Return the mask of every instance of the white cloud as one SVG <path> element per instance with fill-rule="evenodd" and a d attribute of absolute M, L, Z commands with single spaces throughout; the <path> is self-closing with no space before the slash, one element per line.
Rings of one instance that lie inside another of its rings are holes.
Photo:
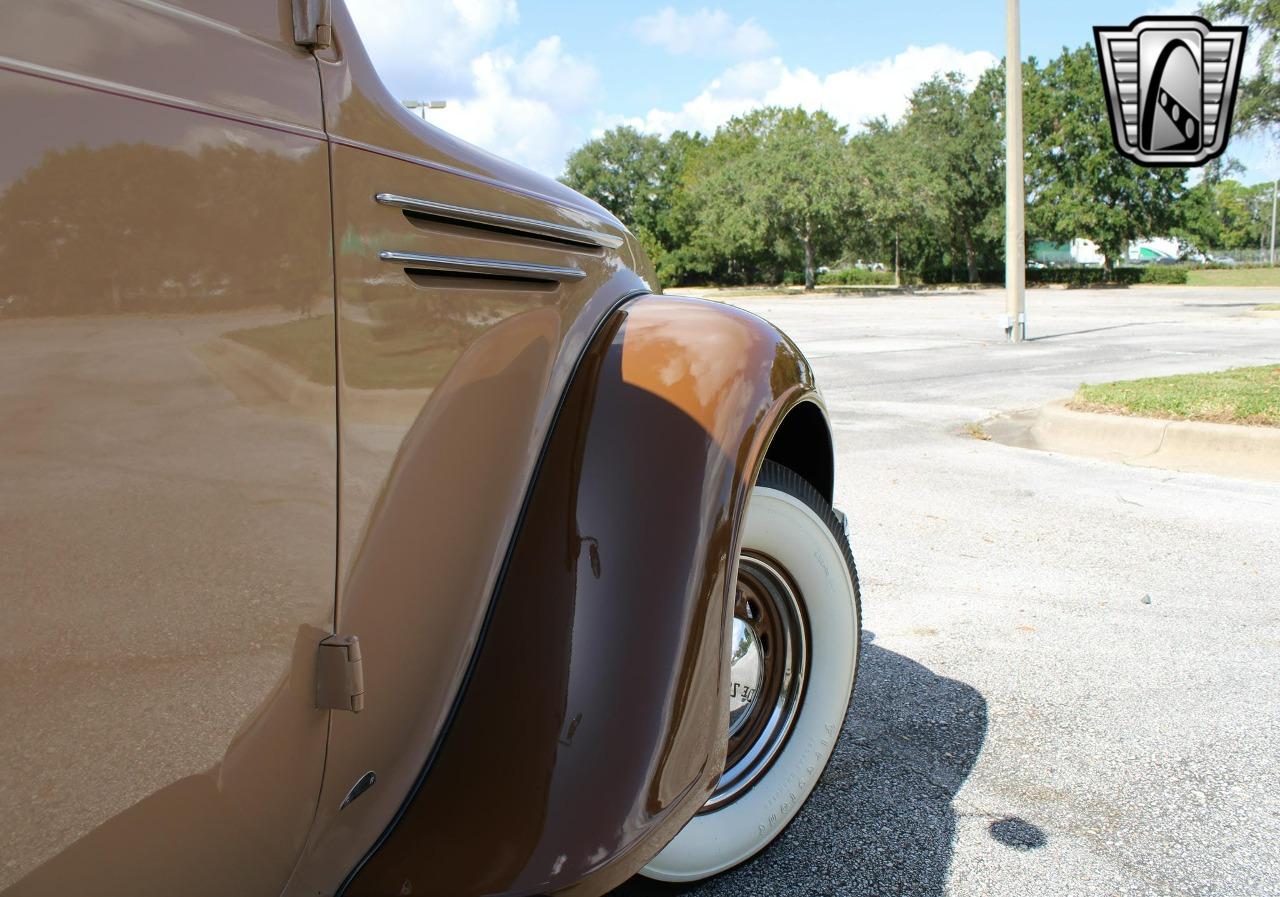
<path fill-rule="evenodd" d="M 500 44 L 503 29 L 519 22 L 516 0 L 352 0 L 349 5 L 364 43 L 383 81 L 398 98 L 409 100 L 446 100 L 447 108 L 427 112 L 427 120 L 454 135 L 504 157 L 549 174 L 558 174 L 567 153 L 585 138 L 582 129 L 571 123 L 571 118 L 599 97 L 599 74 L 591 64 L 565 52 L 559 35 L 542 37 L 526 54 Z"/>
<path fill-rule="evenodd" d="M 751 19 L 735 24 L 724 10 L 703 8 L 687 14 L 680 13 L 671 7 L 664 7 L 655 14 L 637 19 L 635 26 L 636 33 L 644 42 L 661 46 L 672 54 L 693 54 L 739 58 L 758 57 L 768 52 L 775 44 L 766 31 Z"/>
<path fill-rule="evenodd" d="M 924 47 L 912 46 L 893 57 L 820 76 L 803 67 L 791 68 L 778 58 L 741 63 L 728 69 L 695 97 L 674 110 L 652 109 L 642 117 L 609 119 L 605 125 L 630 124 L 642 130 L 666 135 L 677 129 L 696 130 L 709 134 L 731 117 L 763 105 L 802 106 L 811 110 L 823 109 L 844 124 L 856 129 L 871 118 L 882 116 L 894 121 L 905 112 L 909 95 L 916 86 L 939 73 L 957 71 L 971 82 L 999 60 L 987 51 L 964 52 L 943 44 Z"/>
<path fill-rule="evenodd" d="M 599 77 L 594 67 L 564 52 L 559 35 L 542 39 L 515 67 L 514 78 L 520 90 L 532 96 L 543 98 L 561 108 L 570 109 L 580 108 L 594 98 L 597 92 Z"/>
<path fill-rule="evenodd" d="M 394 92 L 415 98 L 433 99 L 464 86 L 470 60 L 491 41 L 500 29 L 519 23 L 517 0 L 351 0 L 348 6 L 364 44 L 383 79 Z"/>
<path fill-rule="evenodd" d="M 452 134 L 495 153 L 550 175 L 558 174 L 569 151 L 584 140 L 582 130 L 570 121 L 572 114 L 595 99 L 598 77 L 594 67 L 563 52 L 559 36 L 542 39 L 528 54 L 518 59 L 502 49 L 482 53 L 470 62 L 471 88 L 468 97 L 451 97 L 445 109 L 428 113 L 431 122 Z"/>
<path fill-rule="evenodd" d="M 509 43 L 506 30 L 520 21 L 516 0 L 350 0 L 349 6 L 380 75 L 394 94 L 403 99 L 447 99 L 448 108 L 427 112 L 428 121 L 465 140 L 547 174 L 558 174 L 568 153 L 588 136 L 583 122 L 602 97 L 599 74 L 591 63 L 567 53 L 559 36 L 543 36 L 531 46 Z M 678 109 L 655 108 L 640 117 L 594 117 L 604 127 L 625 123 L 662 135 L 678 129 L 711 131 L 735 115 L 764 104 L 822 108 L 853 128 L 872 116 L 900 117 L 911 89 L 938 72 L 957 71 L 971 79 L 998 60 L 987 52 L 964 53 L 949 46 L 911 47 L 893 57 L 822 76 L 775 58 L 760 58 L 773 42 L 754 21 L 735 22 L 721 10 L 702 9 L 682 16 L 669 7 L 647 18 L 648 38 L 674 52 L 704 51 L 711 46 L 740 60 Z"/>

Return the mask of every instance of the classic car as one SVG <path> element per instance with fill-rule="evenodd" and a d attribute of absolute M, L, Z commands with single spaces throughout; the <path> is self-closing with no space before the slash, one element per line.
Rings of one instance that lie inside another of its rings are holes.
<path fill-rule="evenodd" d="M 409 112 L 381 85 L 341 0 L 2 0 L 0 13 L 0 589 L 0 893 L 7 895 L 602 895 L 635 875 L 691 882 L 756 855 L 788 824 L 821 775 L 846 716 L 856 672 L 860 626 L 857 582 L 842 517 L 833 510 L 833 439 L 810 365 L 787 337 L 761 318 L 710 301 L 662 296 L 637 241 L 613 215 L 567 188 L 452 138 Z"/>

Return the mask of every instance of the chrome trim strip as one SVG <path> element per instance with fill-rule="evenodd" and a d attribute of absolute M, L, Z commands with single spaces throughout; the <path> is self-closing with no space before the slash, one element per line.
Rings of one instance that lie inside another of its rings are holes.
<path fill-rule="evenodd" d="M 439 256 L 405 252 L 383 251 L 378 254 L 381 260 L 400 264 L 406 267 L 449 273 L 470 274 L 484 274 L 499 277 L 507 277 L 558 282 L 577 281 L 585 278 L 586 272 L 578 268 L 538 264 L 494 259 Z"/>
<path fill-rule="evenodd" d="M 452 220 L 501 228 L 521 232 L 538 237 L 547 237 L 599 247 L 616 248 L 622 245 L 622 238 L 605 232 L 570 226 L 548 221 L 465 207 L 388 193 L 377 193 L 375 199 L 378 203 L 412 212 L 416 212 Z"/>

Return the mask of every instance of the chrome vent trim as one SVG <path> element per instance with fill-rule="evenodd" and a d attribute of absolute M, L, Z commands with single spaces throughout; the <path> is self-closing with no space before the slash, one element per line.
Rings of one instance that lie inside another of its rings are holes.
<path fill-rule="evenodd" d="M 569 282 L 582 280 L 587 274 L 579 268 L 480 258 L 440 256 L 405 252 L 383 251 L 378 254 L 381 260 L 402 265 L 407 268 L 417 269 L 435 272 L 496 277 L 553 282 Z"/>
<path fill-rule="evenodd" d="M 570 226 L 548 221 L 465 207 L 388 193 L 377 193 L 374 198 L 378 203 L 403 210 L 461 223 L 497 228 L 534 237 L 549 238 L 593 247 L 616 248 L 622 246 L 623 238 L 606 232 Z"/>

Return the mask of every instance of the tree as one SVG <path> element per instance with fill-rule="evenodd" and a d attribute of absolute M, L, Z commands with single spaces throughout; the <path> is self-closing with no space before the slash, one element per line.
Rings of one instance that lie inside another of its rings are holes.
<path fill-rule="evenodd" d="M 936 202 L 930 191 L 937 186 L 932 180 L 920 146 L 902 126 L 890 127 L 883 118 L 868 122 L 867 131 L 850 141 L 850 154 L 864 200 L 865 217 L 871 225 L 870 235 L 856 235 L 874 246 L 877 252 L 892 253 L 895 285 L 901 285 L 901 245 L 904 232 L 928 227 L 931 217 L 936 220 Z"/>
<path fill-rule="evenodd" d="M 678 131 L 665 141 L 655 135 L 642 134 L 633 128 L 624 126 L 609 131 L 579 148 L 567 160 L 562 182 L 599 203 L 615 215 L 636 234 L 654 263 L 661 281 L 667 283 L 680 279 L 689 261 L 687 249 L 696 218 L 678 206 L 688 160 L 707 143 L 702 136 Z"/>
<path fill-rule="evenodd" d="M 1269 231 L 1272 186 L 1270 182 L 1247 187 L 1235 179 L 1210 176 L 1206 169 L 1206 178 L 1188 192 L 1183 202 L 1183 225 L 1177 234 L 1202 251 L 1217 249 L 1231 250 L 1264 247 Z"/>
<path fill-rule="evenodd" d="M 1036 235 L 1062 243 L 1081 236 L 1095 241 L 1103 255 L 1105 269 L 1110 273 L 1133 239 L 1169 233 L 1179 222 L 1178 202 L 1184 193 L 1185 169 L 1143 169 L 1114 150 L 1093 46 L 1088 46 L 1064 53 L 1040 70 L 1033 61 L 1027 67 L 1024 107 L 1029 181 L 1029 218 Z"/>
<path fill-rule="evenodd" d="M 977 282 L 980 256 L 988 256 L 1002 232 L 997 222 L 993 233 L 992 222 L 1001 212 L 1004 171 L 1000 111 L 1003 106 L 1003 69 L 994 67 L 983 74 L 972 92 L 966 91 L 962 76 L 956 73 L 936 76 L 913 91 L 905 123 L 908 141 L 919 149 L 927 149 L 932 182 L 929 194 L 946 226 L 939 239 L 954 243 L 958 255 L 963 255 L 969 282 Z"/>
<path fill-rule="evenodd" d="M 800 108 L 767 107 L 732 120 L 718 132 L 709 149 L 709 159 L 723 159 L 725 163 L 707 174 L 699 188 L 706 201 L 702 217 L 703 225 L 724 235 L 729 245 L 757 245 L 774 240 L 797 249 L 803 258 L 805 290 L 813 291 L 816 281 L 816 259 L 819 252 L 833 250 L 840 243 L 840 232 L 852 207 L 854 181 L 845 152 L 845 129 L 824 112 L 810 113 Z"/>
<path fill-rule="evenodd" d="M 663 170 L 664 143 L 657 135 L 646 135 L 629 126 L 622 126 L 609 131 L 579 148 L 569 156 L 562 182 L 602 205 L 629 227 L 650 225 L 658 212 L 655 207 L 656 194 L 663 188 Z"/>
<path fill-rule="evenodd" d="M 1269 233 L 1272 183 L 1268 182 L 1248 187 L 1235 180 L 1227 179 L 1218 185 L 1216 196 L 1216 211 L 1220 226 L 1220 241 L 1215 248 L 1229 249 L 1262 248 Z"/>
<path fill-rule="evenodd" d="M 748 183 L 743 173 L 751 156 L 759 152 L 764 133 L 770 127 L 771 117 L 762 109 L 729 120 L 718 129 L 705 148 L 686 168 L 684 183 L 690 208 L 696 218 L 693 252 L 704 272 L 714 280 L 759 280 L 766 271 L 775 279 L 781 272 L 766 221 L 761 215 L 747 210 Z"/>
<path fill-rule="evenodd" d="M 654 264 L 660 281 L 664 284 L 683 282 L 701 272 L 705 266 L 695 236 L 698 225 L 698 214 L 691 202 L 686 183 L 686 173 L 705 148 L 707 141 L 701 134 L 676 131 L 665 141 L 659 185 L 653 195 L 653 213 L 648 223 L 638 226 L 637 234 Z"/>
<path fill-rule="evenodd" d="M 1201 12 L 1210 19 L 1233 18 L 1243 20 L 1250 28 L 1249 41 L 1259 46 L 1258 70 L 1253 76 L 1241 80 L 1235 121 L 1242 130 L 1280 134 L 1280 54 L 1280 4 L 1273 0 L 1220 0 L 1203 6 Z"/>
<path fill-rule="evenodd" d="M 1218 157 L 1203 165 L 1200 182 L 1186 191 L 1180 203 L 1180 223 L 1175 232 L 1177 236 L 1201 250 L 1224 246 L 1224 209 L 1222 204 L 1227 192 L 1224 186 L 1230 174 L 1242 172 L 1245 168 L 1237 161 Z M 1232 181 L 1237 187 L 1239 182 Z"/>

